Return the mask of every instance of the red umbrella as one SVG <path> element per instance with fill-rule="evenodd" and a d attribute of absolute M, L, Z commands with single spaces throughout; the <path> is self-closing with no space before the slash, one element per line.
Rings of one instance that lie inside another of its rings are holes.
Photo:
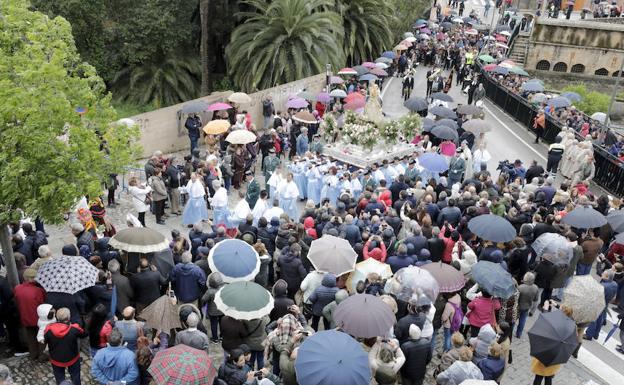
<path fill-rule="evenodd" d="M 376 68 L 376 67 L 375 63 L 371 62 L 364 62 L 361 64 L 363 67 L 370 68 L 368 69 Z"/>
<path fill-rule="evenodd" d="M 348 94 L 347 96 L 344 100 L 345 103 L 349 103 L 359 99 L 364 100 L 365 100 L 365 96 L 359 93 L 355 92 Z"/>
<path fill-rule="evenodd" d="M 356 99 L 356 100 L 349 102 L 344 105 L 344 109 L 355 111 L 359 109 L 364 107 L 366 103 L 364 99 Z"/>
<path fill-rule="evenodd" d="M 181 344 L 158 352 L 152 361 L 148 370 L 157 385 L 174 384 L 201 385 L 212 385 L 217 373 L 210 358 L 205 351 L 195 349 L 185 345 Z"/>
<path fill-rule="evenodd" d="M 352 68 L 348 67 L 344 68 L 342 68 L 338 73 L 338 75 L 357 75 L 357 71 Z"/>
<path fill-rule="evenodd" d="M 208 107 L 208 111 L 215 111 L 231 109 L 233 107 L 232 106 L 226 103 L 221 102 L 217 102 L 217 103 L 212 104 Z"/>
<path fill-rule="evenodd" d="M 497 68 L 497 64 L 492 63 L 492 64 L 485 65 L 483 68 L 484 70 L 489 72 L 493 71 Z"/>
<path fill-rule="evenodd" d="M 503 35 L 497 35 L 496 37 L 496 41 L 502 42 L 506 42 L 507 40 L 507 38 Z"/>

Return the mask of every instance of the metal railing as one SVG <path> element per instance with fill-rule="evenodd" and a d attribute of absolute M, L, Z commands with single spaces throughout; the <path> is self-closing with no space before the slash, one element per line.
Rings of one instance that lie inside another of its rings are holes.
<path fill-rule="evenodd" d="M 482 72 L 482 79 L 484 87 L 486 91 L 486 96 L 494 103 L 528 129 L 532 129 L 532 124 L 534 119 L 537 114 L 537 107 L 530 104 L 523 98 L 510 92 L 510 91 L 493 81 L 489 74 Z M 620 197 L 624 196 L 624 165 L 619 159 L 608 152 L 605 148 L 594 145 L 595 171 L 595 175 L 593 181 L 610 193 Z M 561 129 L 563 125 L 559 122 L 547 115 L 543 139 L 546 143 L 552 143 Z M 584 140 L 577 131 L 576 133 L 578 140 Z M 596 124 L 597 129 L 602 129 L 602 124 Z"/>

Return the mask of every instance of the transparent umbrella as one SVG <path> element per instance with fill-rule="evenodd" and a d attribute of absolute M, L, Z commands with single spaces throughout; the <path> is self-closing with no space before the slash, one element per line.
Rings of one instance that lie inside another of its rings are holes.
<path fill-rule="evenodd" d="M 407 302 L 411 300 L 415 301 L 423 295 L 433 302 L 434 302 L 439 293 L 439 284 L 432 274 L 425 270 L 414 266 L 410 266 L 397 271 L 393 278 L 387 281 L 384 289 L 386 293 L 394 295 L 398 299 Z"/>

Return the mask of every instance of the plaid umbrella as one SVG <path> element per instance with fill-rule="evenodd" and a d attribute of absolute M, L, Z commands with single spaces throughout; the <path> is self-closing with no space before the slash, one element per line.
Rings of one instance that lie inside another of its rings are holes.
<path fill-rule="evenodd" d="M 169 335 L 171 334 L 171 329 L 182 328 L 178 312 L 178 307 L 172 303 L 172 299 L 167 295 L 164 295 L 153 302 L 140 313 L 138 317 L 144 320 L 150 328 L 153 328 L 161 331 Z"/>
<path fill-rule="evenodd" d="M 157 352 L 148 370 L 157 385 L 212 385 L 217 373 L 210 358 L 205 351 L 198 350 L 182 344 Z"/>
<path fill-rule="evenodd" d="M 81 290 L 95 285 L 98 274 L 98 269 L 91 264 L 88 260 L 80 256 L 61 256 L 52 259 L 44 263 L 39 269 L 35 279 L 42 286 L 46 292 L 56 292 L 74 294 Z"/>

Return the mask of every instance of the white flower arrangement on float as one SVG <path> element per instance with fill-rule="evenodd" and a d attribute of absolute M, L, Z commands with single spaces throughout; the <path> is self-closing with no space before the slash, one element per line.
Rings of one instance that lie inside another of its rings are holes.
<path fill-rule="evenodd" d="M 332 143 L 335 137 L 339 130 L 336 119 L 334 117 L 331 113 L 326 113 L 320 125 L 323 137 L 326 143 Z"/>

